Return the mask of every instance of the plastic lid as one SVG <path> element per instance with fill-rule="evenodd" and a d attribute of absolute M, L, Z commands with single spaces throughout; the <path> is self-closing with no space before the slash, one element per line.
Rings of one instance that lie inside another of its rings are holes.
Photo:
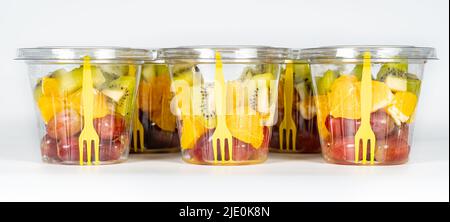
<path fill-rule="evenodd" d="M 174 59 L 188 60 L 192 59 L 197 60 L 215 60 L 215 54 L 217 51 L 220 52 L 223 60 L 283 60 L 287 59 L 288 54 L 289 50 L 285 48 L 279 48 L 264 46 L 182 46 L 184 47 L 171 48 L 167 48 L 163 49 L 161 54 L 163 59 L 171 60 Z"/>
<path fill-rule="evenodd" d="M 132 48 L 114 47 L 37 47 L 35 48 L 22 48 L 18 49 L 17 60 L 81 60 L 83 57 L 88 56 L 93 60 L 151 60 L 156 59 L 157 54 L 155 50 L 137 49 Z"/>
<path fill-rule="evenodd" d="M 296 54 L 295 59 L 306 59 L 310 60 L 321 59 L 361 59 L 364 52 L 370 52 L 373 59 L 419 59 L 423 60 L 432 59 L 437 59 L 436 52 L 434 48 L 425 47 L 403 46 L 375 45 L 360 46 L 354 45 L 356 46 L 334 46 L 314 48 L 310 48 L 301 50 Z"/>

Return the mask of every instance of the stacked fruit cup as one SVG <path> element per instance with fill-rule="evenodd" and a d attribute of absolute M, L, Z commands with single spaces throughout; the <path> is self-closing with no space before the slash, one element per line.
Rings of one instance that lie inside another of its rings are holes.
<path fill-rule="evenodd" d="M 179 137 L 176 128 L 176 117 L 171 111 L 171 103 L 173 99 L 173 94 L 171 91 L 171 81 L 168 66 L 163 60 L 153 60 L 151 57 L 150 60 L 146 60 L 143 66 L 140 84 L 139 83 L 138 98 L 138 114 L 139 122 L 134 127 L 140 123 L 144 132 L 143 133 L 143 144 L 139 144 L 130 151 L 133 152 L 156 152 L 160 153 L 169 152 L 179 152 Z M 138 136 L 133 134 L 133 140 Z M 134 146 L 134 140 L 131 145 Z M 140 147 L 142 145 L 145 147 Z"/>
<path fill-rule="evenodd" d="M 266 161 L 271 133 L 271 127 L 274 123 L 277 99 L 280 68 L 287 54 L 287 50 L 278 48 L 262 47 L 228 47 L 200 47 L 184 47 L 164 49 L 162 53 L 164 58 L 168 64 L 172 79 L 172 88 L 174 92 L 173 112 L 177 118 L 183 160 L 196 164 L 225 165 L 236 165 L 258 163 Z M 223 81 L 219 81 L 223 71 Z M 226 145 L 221 147 L 219 140 Z"/>
<path fill-rule="evenodd" d="M 370 155 L 374 155 L 375 163 L 380 165 L 399 164 L 407 162 L 412 142 L 413 125 L 420 91 L 424 65 L 428 59 L 435 59 L 435 51 L 431 48 L 422 48 L 407 46 L 342 46 L 307 49 L 303 50 L 298 57 L 310 60 L 313 79 L 317 110 L 319 131 L 323 155 L 326 161 L 339 164 L 363 164 L 362 145 L 360 147 L 359 156 L 355 157 L 355 135 L 361 124 L 361 100 L 366 98 L 361 98 L 361 80 L 363 69 L 363 54 L 368 52 L 371 56 L 372 95 L 370 120 L 370 124 L 376 138 L 375 144 L 369 144 L 376 147 L 373 154 L 368 151 L 365 159 L 370 160 Z"/>
<path fill-rule="evenodd" d="M 132 116 L 134 112 L 135 97 L 141 69 L 142 59 L 149 56 L 149 51 L 125 48 L 60 48 L 43 47 L 41 48 L 26 48 L 18 50 L 18 59 L 27 61 L 34 99 L 39 112 L 39 133 L 41 140 L 41 154 L 44 162 L 66 164 L 88 164 L 95 162 L 101 164 L 106 164 L 120 162 L 128 158 Z M 96 134 L 88 134 L 98 138 L 98 162 L 94 161 L 94 148 L 91 149 L 91 155 L 87 154 L 87 144 L 79 145 L 84 138 L 80 135 L 84 128 L 85 110 L 89 108 L 92 112 L 93 124 Z M 92 79 L 93 106 L 84 105 L 83 83 L 87 68 L 90 72 Z M 80 148 L 82 149 L 83 156 L 80 162 Z M 93 156 L 89 161 L 88 156 Z"/>
<path fill-rule="evenodd" d="M 284 103 L 285 95 L 285 87 L 287 83 L 285 78 L 286 74 L 286 69 L 282 70 L 279 83 L 278 104 L 278 111 L 277 124 L 273 126 L 273 131 L 270 143 L 271 151 L 277 152 L 294 153 L 320 153 L 321 151 L 320 141 L 317 129 L 316 109 L 313 94 L 312 78 L 309 64 L 303 60 L 289 60 L 289 62 L 293 63 L 293 80 L 292 84 L 294 89 L 291 104 L 292 109 L 291 111 L 293 120 L 295 124 L 297 133 L 296 132 L 295 138 L 287 138 L 285 131 L 281 136 L 285 138 L 280 141 L 280 124 L 285 118 L 285 107 Z M 286 141 L 291 140 L 290 144 L 294 144 L 292 140 L 295 140 L 296 147 L 288 147 Z M 293 57 L 298 50 L 293 50 L 292 55 Z M 279 143 L 283 140 L 282 144 Z"/>

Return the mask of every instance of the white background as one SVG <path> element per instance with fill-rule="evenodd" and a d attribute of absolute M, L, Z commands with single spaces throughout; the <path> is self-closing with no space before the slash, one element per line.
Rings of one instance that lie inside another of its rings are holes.
<path fill-rule="evenodd" d="M 161 0 L 156 1 L 80 0 L 71 1 L 51 0 L 30 1 L 20 0 L 0 0 L 0 7 L 0 132 L 0 162 L 7 166 L 7 161 L 19 161 L 27 166 L 26 172 L 54 170 L 58 171 L 65 168 L 43 167 L 39 162 L 38 138 L 36 128 L 36 120 L 25 65 L 20 62 L 13 61 L 17 48 L 53 45 L 111 45 L 141 47 L 163 47 L 199 44 L 207 45 L 216 44 L 237 44 L 270 45 L 286 47 L 309 47 L 344 44 L 378 44 L 428 46 L 437 48 L 439 61 L 431 61 L 426 65 L 421 97 L 416 120 L 415 142 L 419 144 L 429 144 L 415 147 L 418 153 L 444 154 L 444 157 L 430 158 L 428 160 L 441 160 L 447 167 L 447 182 L 441 185 L 448 190 L 444 198 L 448 201 L 449 72 L 449 4 L 447 0 L 379 0 L 375 1 L 347 0 L 336 1 L 316 0 L 312 1 L 266 0 L 189 1 Z M 9 170 L 1 169 L 0 179 L 14 180 L 14 164 Z M 45 196 L 18 196 L 13 192 L 7 199 L 28 199 L 45 200 Z M 300 200 L 287 196 L 278 196 L 277 200 Z M 194 166 L 193 171 L 200 175 L 206 168 L 196 171 Z M 325 200 L 325 196 L 321 196 L 310 200 Z M 35 176 L 32 181 L 40 181 L 43 177 Z M 231 200 L 252 200 L 252 195 L 246 199 L 228 199 Z M 215 171 L 206 170 L 206 174 L 212 175 Z M 185 165 L 175 165 L 179 167 L 193 168 Z M 210 197 L 204 197 L 208 200 L 218 200 Z M 14 186 L 19 180 L 8 184 Z M 423 199 L 431 196 L 423 194 Z M 434 141 L 445 141 L 438 144 Z"/>

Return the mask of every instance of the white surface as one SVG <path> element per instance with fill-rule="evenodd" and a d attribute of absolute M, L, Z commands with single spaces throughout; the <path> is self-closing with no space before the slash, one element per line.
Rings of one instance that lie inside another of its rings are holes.
<path fill-rule="evenodd" d="M 449 0 L 366 0 L 309 0 L 230 0 L 217 2 L 209 0 L 191 1 L 160 0 L 156 1 L 82 0 L 67 1 L 53 0 L 0 0 L 0 74 L 1 80 L 0 94 L 0 200 L 88 200 L 182 200 L 186 201 L 203 200 L 313 200 L 448 200 L 449 69 Z M 210 168 L 182 164 L 178 157 L 152 157 L 148 161 L 138 160 L 120 165 L 96 168 L 83 168 L 46 165 L 39 162 L 39 145 L 31 94 L 24 64 L 13 61 L 17 48 L 50 45 L 115 45 L 139 47 L 164 47 L 193 44 L 242 44 L 271 45 L 289 47 L 308 47 L 343 44 L 400 44 L 437 47 L 440 61 L 431 61 L 425 68 L 425 76 L 417 116 L 415 135 L 417 145 L 413 151 L 413 159 L 409 165 L 395 167 L 357 168 L 323 164 L 317 159 L 277 156 L 264 165 L 235 168 Z M 92 181 L 80 188 L 76 182 L 85 179 Z M 440 140 L 445 142 L 425 142 Z M 228 190 L 227 184 L 232 184 Z"/>
<path fill-rule="evenodd" d="M 260 165 L 232 167 L 216 167 L 192 165 L 181 162 L 179 154 L 133 155 L 131 160 L 123 164 L 95 167 L 64 166 L 43 164 L 37 160 L 0 159 L 0 201 L 149 201 L 296 201 L 449 201 L 449 180 L 448 141 L 429 141 L 415 144 L 410 161 L 407 165 L 375 167 L 356 167 L 325 164 L 318 155 L 292 155 L 272 154 L 270 161 Z"/>

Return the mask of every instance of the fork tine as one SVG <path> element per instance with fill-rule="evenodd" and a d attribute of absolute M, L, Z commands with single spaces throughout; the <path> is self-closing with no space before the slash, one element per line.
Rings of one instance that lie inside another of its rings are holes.
<path fill-rule="evenodd" d="M 86 162 L 87 160 L 87 165 L 92 165 L 92 154 L 91 156 L 92 152 L 91 154 L 92 149 L 91 151 L 92 145 L 92 140 L 88 140 L 87 142 L 86 140 L 86 148 L 87 158 Z"/>
<path fill-rule="evenodd" d="M 292 150 L 295 151 L 296 149 L 296 137 L 295 139 L 296 135 L 296 129 L 292 129 Z"/>
<path fill-rule="evenodd" d="M 95 160 L 94 164 L 97 165 L 99 165 L 99 141 L 95 139 L 93 140 L 94 146 L 94 150 Z"/>
<path fill-rule="evenodd" d="M 138 130 L 134 128 L 133 129 L 133 146 L 134 152 L 137 152 L 138 146 L 137 140 Z"/>
<path fill-rule="evenodd" d="M 233 154 L 232 143 L 232 139 L 228 138 L 227 140 L 228 148 L 229 156 L 229 160 L 232 161 L 233 159 Z"/>
<path fill-rule="evenodd" d="M 213 139 L 212 143 L 213 142 L 212 146 L 213 144 L 213 151 L 214 161 L 216 164 L 218 160 L 217 149 L 217 144 L 218 140 L 214 139 Z"/>
<path fill-rule="evenodd" d="M 80 166 L 84 164 L 83 156 L 84 146 L 85 141 L 83 140 L 81 135 L 80 134 L 79 143 L 79 162 Z"/>
<path fill-rule="evenodd" d="M 368 141 L 370 141 L 370 164 L 373 165 L 375 161 L 375 148 L 376 142 L 374 138 L 372 138 Z"/>
<path fill-rule="evenodd" d="M 363 153 L 362 159 L 362 163 L 365 164 L 367 164 L 367 148 L 369 140 L 363 140 L 363 149 L 362 153 Z"/>
<path fill-rule="evenodd" d="M 225 139 L 223 138 L 221 139 L 219 139 L 220 145 L 220 150 L 222 162 L 225 162 Z"/>
<path fill-rule="evenodd" d="M 283 141 L 284 135 L 284 130 L 285 129 L 281 128 L 279 130 L 279 135 L 280 149 L 283 150 L 284 140 Z"/>
<path fill-rule="evenodd" d="M 144 144 L 144 131 L 140 129 L 138 132 L 139 137 L 140 145 L 141 152 L 144 152 L 145 145 Z"/>
<path fill-rule="evenodd" d="M 292 130 L 288 129 L 286 131 L 286 138 L 285 136 L 286 142 L 286 150 L 289 150 L 290 149 L 291 139 L 291 131 Z"/>
<path fill-rule="evenodd" d="M 354 156 L 355 154 L 354 160 L 356 164 L 359 163 L 359 158 L 360 144 L 361 138 L 357 137 L 355 137 L 355 147 Z"/>

